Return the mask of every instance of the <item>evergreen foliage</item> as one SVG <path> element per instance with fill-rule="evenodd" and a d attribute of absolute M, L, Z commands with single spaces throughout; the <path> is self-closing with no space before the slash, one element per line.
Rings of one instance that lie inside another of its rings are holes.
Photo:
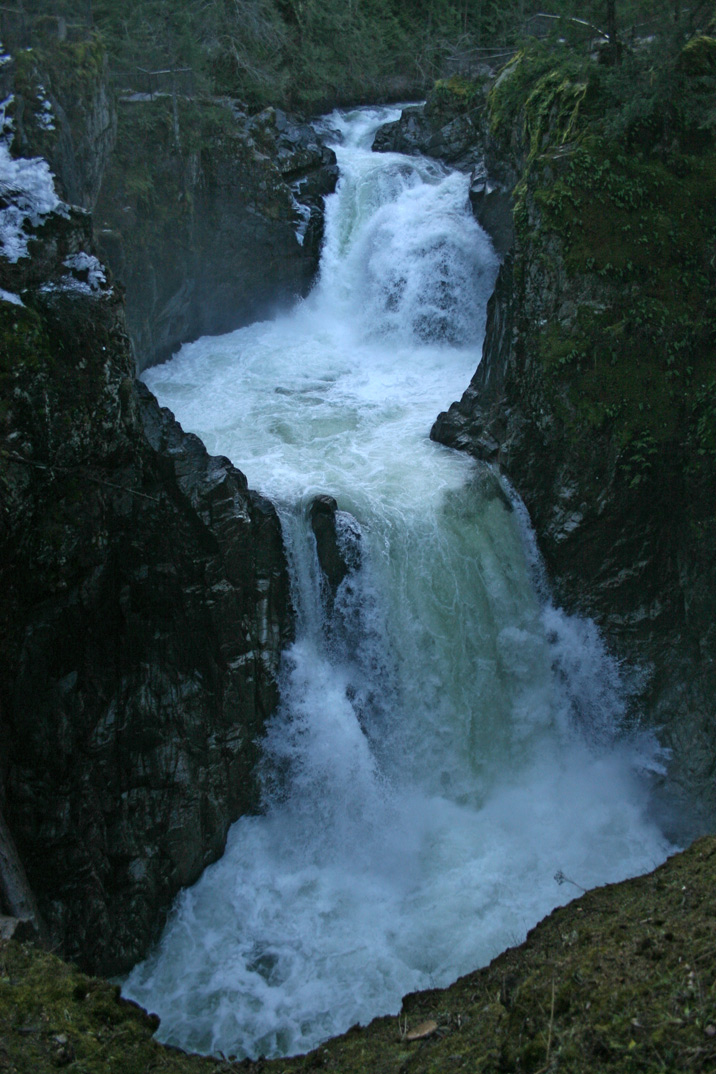
<path fill-rule="evenodd" d="M 68 23 L 93 24 L 102 33 L 121 87 L 142 88 L 138 70 L 191 69 L 197 92 L 235 97 L 258 109 L 270 103 L 312 109 L 331 104 L 404 97 L 418 93 L 461 63 L 476 66 L 483 50 L 514 46 L 527 34 L 547 35 L 586 47 L 607 39 L 608 28 L 618 37 L 620 58 L 637 33 L 660 32 L 682 40 L 713 11 L 713 3 L 680 4 L 678 0 L 586 0 L 582 4 L 572 0 L 404 0 L 172 0 L 171 4 L 163 0 L 23 0 L 22 9 L 30 19 L 43 19 L 48 25 L 59 16 Z M 549 18 L 533 19 L 538 12 L 546 12 Z"/>

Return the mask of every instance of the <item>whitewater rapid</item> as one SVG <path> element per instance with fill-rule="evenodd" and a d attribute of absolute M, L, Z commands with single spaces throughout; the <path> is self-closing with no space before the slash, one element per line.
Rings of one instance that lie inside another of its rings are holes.
<path fill-rule="evenodd" d="M 428 441 L 434 416 L 462 393 L 479 360 L 486 308 L 498 266 L 491 245 L 470 214 L 466 179 L 429 160 L 369 152 L 374 130 L 398 113 L 368 109 L 330 116 L 341 172 L 338 190 L 328 201 L 320 279 L 311 296 L 287 316 L 185 346 L 172 361 L 144 373 L 149 387 L 212 452 L 228 455 L 279 509 L 291 568 L 298 637 L 282 661 L 280 710 L 270 722 L 264 746 L 264 812 L 233 825 L 224 857 L 179 897 L 158 947 L 125 981 L 123 993 L 161 1016 L 160 1039 L 193 1050 L 254 1057 L 296 1053 L 377 1014 L 397 1013 L 406 991 L 446 984 L 518 941 L 548 911 L 585 888 L 652 869 L 671 849 L 649 814 L 649 775 L 661 763 L 654 743 L 627 722 L 627 688 L 592 623 L 565 615 L 550 602 L 525 511 L 508 486 L 486 466 Z M 318 493 L 329 493 L 360 527 L 361 566 L 344 581 L 332 608 L 323 591 L 306 509 Z"/>

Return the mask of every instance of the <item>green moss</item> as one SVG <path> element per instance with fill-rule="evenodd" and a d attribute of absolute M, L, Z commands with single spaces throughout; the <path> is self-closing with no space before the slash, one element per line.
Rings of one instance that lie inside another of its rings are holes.
<path fill-rule="evenodd" d="M 684 46 L 679 61 L 680 68 L 690 76 L 699 76 L 711 74 L 716 74 L 716 38 L 702 35 L 694 37 Z"/>
<path fill-rule="evenodd" d="M 506 149 L 517 132 L 527 147 L 528 156 L 533 156 L 544 148 L 548 138 L 552 145 L 560 145 L 575 135 L 581 105 L 587 91 L 587 64 L 571 53 L 557 59 L 553 51 L 539 46 L 519 51 L 501 72 L 488 96 L 491 132 Z"/>
<path fill-rule="evenodd" d="M 6 302 L 0 302 L 0 391 L 6 392 L 14 375 L 23 367 L 36 368 L 49 359 L 50 345 L 42 319 L 31 309 Z"/>
<path fill-rule="evenodd" d="M 51 80 L 49 88 L 63 101 L 72 101 L 86 96 L 88 87 L 94 87 L 105 75 L 106 59 L 103 41 L 99 34 L 91 34 L 84 40 L 59 42 L 54 40 L 31 50 L 17 50 L 14 56 L 18 88 L 23 92 L 35 90 L 38 77 Z"/>
<path fill-rule="evenodd" d="M 48 954 L 11 943 L 0 945 L 0 1053 L 4 1066 L 21 1074 L 64 1068 L 73 1074 L 107 1074 L 114 1071 L 124 1074 L 142 1074 L 153 1069 L 183 1072 L 216 1069 L 215 1063 L 161 1048 L 151 1037 L 158 1022 L 133 1005 L 118 1000 L 118 988 L 105 982 L 87 977 Z"/>
<path fill-rule="evenodd" d="M 667 152 L 662 141 L 663 125 L 653 127 L 650 145 L 629 146 L 627 138 L 616 137 L 614 114 L 630 104 L 615 100 L 611 79 L 596 68 L 590 70 L 569 52 L 557 53 L 538 48 L 521 51 L 496 82 L 488 100 L 492 129 L 506 151 L 520 154 L 522 174 L 514 195 L 518 252 L 514 275 L 523 289 L 535 275 L 544 272 L 550 294 L 560 272 L 561 318 L 527 334 L 527 345 L 547 373 L 544 384 L 549 407 L 558 415 L 573 446 L 596 430 L 603 430 L 620 459 L 620 473 L 633 488 L 654 472 L 657 450 L 702 451 L 707 440 L 705 410 L 696 397 L 712 379 L 716 349 L 716 147 L 713 139 L 680 138 L 676 127 Z M 711 39 L 699 38 L 690 43 L 690 71 L 710 69 Z M 692 101 L 683 103 L 684 122 L 694 127 L 703 89 L 699 81 Z M 634 95 L 646 91 L 635 83 Z"/>
<path fill-rule="evenodd" d="M 587 414 L 618 415 L 614 432 L 624 440 L 649 438 L 660 443 L 679 436 L 687 425 L 694 394 L 711 368 L 716 344 L 714 281 L 708 253 L 716 239 L 716 154 L 679 161 L 679 168 L 671 168 L 661 161 L 608 154 L 605 142 L 595 139 L 582 143 L 557 182 L 534 192 L 544 230 L 553 230 L 560 236 L 567 270 L 572 281 L 584 278 L 583 293 L 593 290 L 604 293 L 604 309 L 597 312 L 582 305 L 572 325 L 553 325 L 539 342 L 545 368 L 551 373 L 568 366 L 570 391 L 578 424 Z"/>
<path fill-rule="evenodd" d="M 439 112 L 446 111 L 456 115 L 468 111 L 482 100 L 482 82 L 455 75 L 447 79 L 438 80 L 435 84 L 426 108 L 427 112 Z"/>

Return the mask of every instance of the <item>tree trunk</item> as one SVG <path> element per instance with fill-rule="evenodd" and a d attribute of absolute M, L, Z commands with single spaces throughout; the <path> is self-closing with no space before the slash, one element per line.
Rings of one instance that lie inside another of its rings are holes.
<path fill-rule="evenodd" d="M 619 61 L 619 48 L 617 30 L 616 7 L 616 0 L 607 0 L 607 32 L 609 43 L 609 49 L 610 63 L 615 66 Z"/>

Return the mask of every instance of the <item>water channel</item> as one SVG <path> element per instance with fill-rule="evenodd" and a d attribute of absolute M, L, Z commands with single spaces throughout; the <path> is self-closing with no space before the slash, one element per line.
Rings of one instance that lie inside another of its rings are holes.
<path fill-rule="evenodd" d="M 546 912 L 585 888 L 652 869 L 670 849 L 649 813 L 649 773 L 660 765 L 654 741 L 626 722 L 627 687 L 592 623 L 566 615 L 551 603 L 525 512 L 503 480 L 485 466 L 429 441 L 431 422 L 464 390 L 479 360 L 486 306 L 499 267 L 489 241 L 470 215 L 466 177 L 425 159 L 370 152 L 374 130 L 398 112 L 366 109 L 330 116 L 341 172 L 338 192 L 328 199 L 326 238 L 319 281 L 311 295 L 286 316 L 185 346 L 173 360 L 144 374 L 151 389 L 212 452 L 228 455 L 280 511 L 290 562 L 299 630 L 282 668 L 282 706 L 270 725 L 264 749 L 264 811 L 232 827 L 225 856 L 179 897 L 158 948 L 126 980 L 123 993 L 161 1016 L 160 1038 L 188 1049 L 256 1057 L 302 1052 L 357 1022 L 398 1010 L 403 993 L 446 984 L 518 941 Z M 360 566 L 346 577 L 333 603 L 322 585 L 306 509 L 319 492 L 337 498 L 341 539 L 360 552 Z"/>

